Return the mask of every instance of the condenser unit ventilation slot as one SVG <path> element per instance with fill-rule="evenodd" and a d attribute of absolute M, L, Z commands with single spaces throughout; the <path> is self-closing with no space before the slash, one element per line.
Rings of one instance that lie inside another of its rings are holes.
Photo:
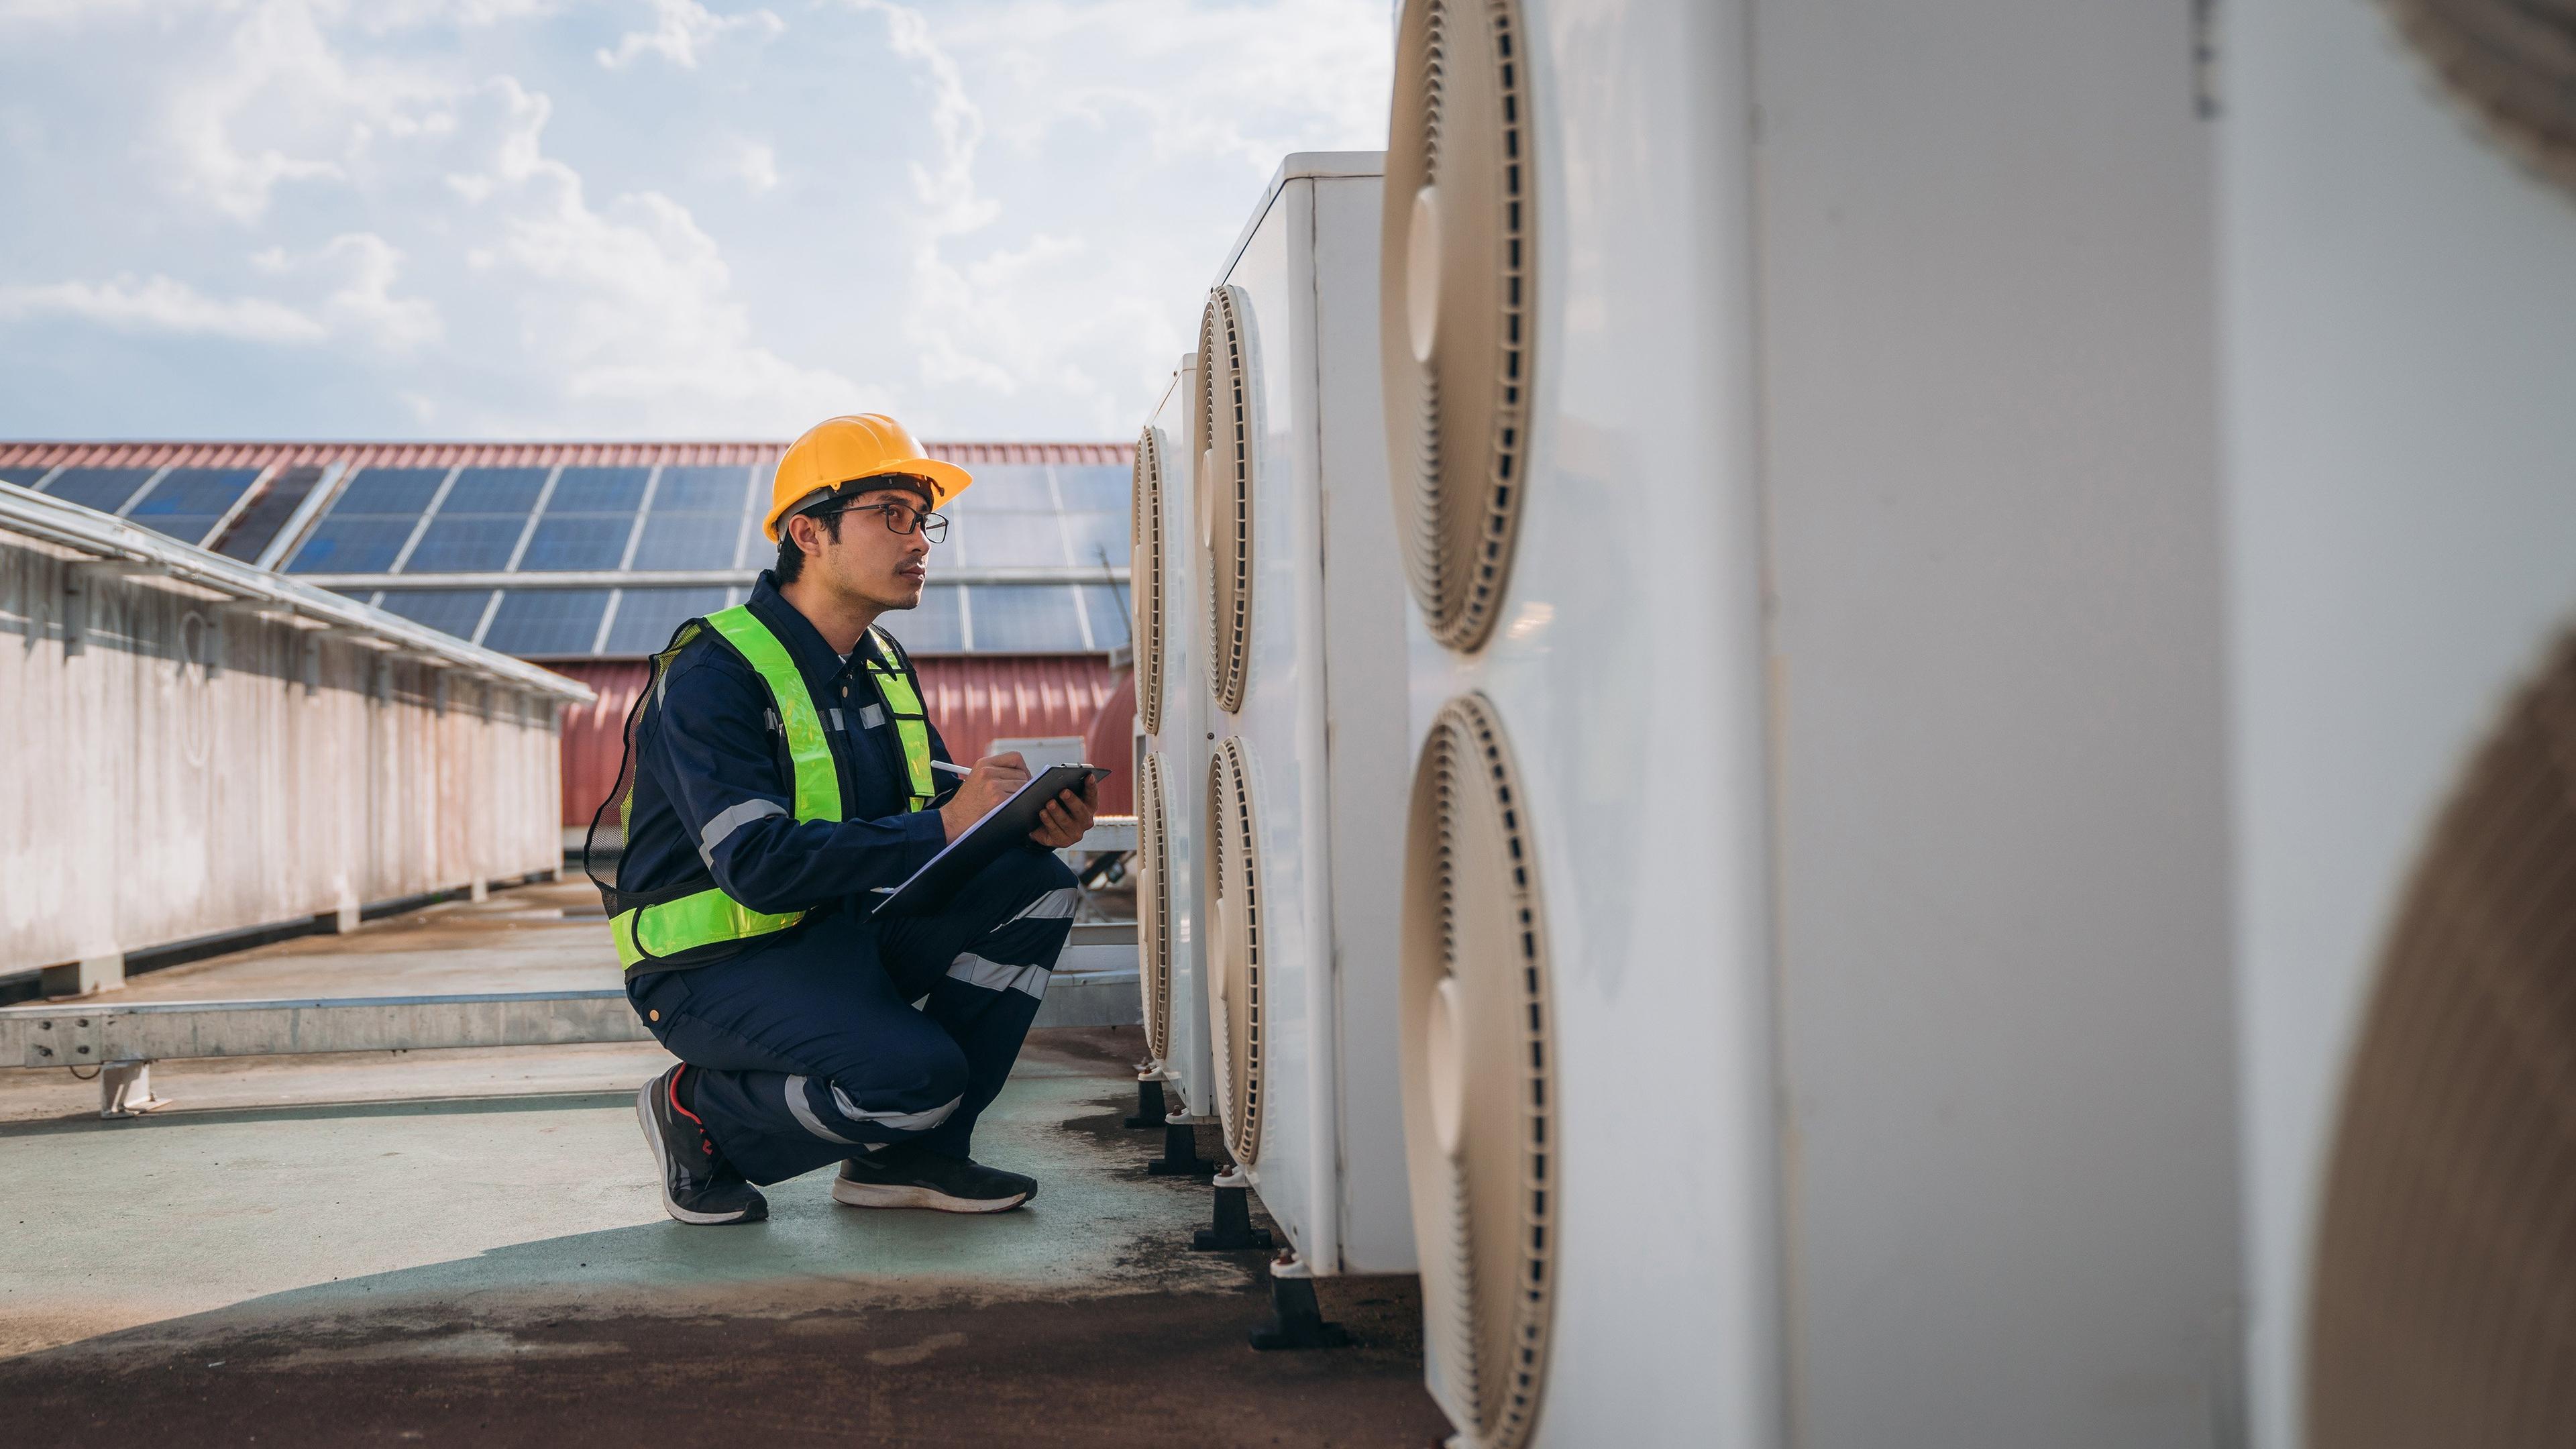
<path fill-rule="evenodd" d="M 1535 202 L 1525 37 L 1516 0 L 1428 0 L 1405 7 L 1400 38 L 1381 238 L 1381 343 L 1391 474 L 1409 581 L 1433 636 L 1454 650 L 1474 651 L 1489 635 L 1508 585 L 1526 484 L 1534 332 Z"/>
<path fill-rule="evenodd" d="M 1208 596 L 1210 611 L 1210 684 L 1216 705 L 1231 714 L 1242 706 L 1252 630 L 1253 510 L 1258 394 L 1251 372 L 1250 302 L 1242 288 L 1227 284 L 1212 291 L 1203 317 L 1198 380 L 1200 435 L 1206 450 L 1199 463 L 1206 481 L 1199 491 L 1212 563 Z"/>
<path fill-rule="evenodd" d="M 2385 949 L 2346 1079 L 2319 1219 L 2309 1329 L 2309 1442 L 2324 1449 L 2445 1443 L 2537 1448 L 2566 1444 L 2576 1420 L 2576 637 L 2562 642 L 2467 766 L 2417 862 Z"/>
<path fill-rule="evenodd" d="M 1142 1016 L 1149 1053 L 1157 1065 L 1167 1061 L 1171 1051 L 1171 1011 L 1173 944 L 1167 781 L 1159 755 L 1145 755 L 1138 799 L 1139 819 L 1138 859 L 1141 877 L 1138 896 L 1143 938 Z"/>
<path fill-rule="evenodd" d="M 1255 1166 L 1260 1145 L 1265 1016 L 1265 988 L 1256 807 L 1251 756 L 1243 740 L 1230 737 L 1218 743 L 1210 768 L 1209 864 L 1214 921 L 1210 936 L 1216 955 L 1211 972 L 1211 1032 L 1221 1121 L 1229 1154 L 1243 1167 Z"/>
<path fill-rule="evenodd" d="M 1165 438 L 1161 429 L 1148 425 L 1138 437 L 1132 473 L 1132 534 L 1134 553 L 1131 574 L 1131 613 L 1137 632 L 1135 653 L 1138 714 L 1141 727 L 1148 736 L 1160 735 L 1165 682 L 1165 605 L 1164 474 Z"/>
<path fill-rule="evenodd" d="M 1444 1407 L 1478 1449 L 1514 1449 L 1526 1440 L 1536 1420 L 1549 1351 L 1559 1155 L 1552 991 L 1535 847 L 1516 764 L 1490 701 L 1471 693 L 1444 705 L 1425 741 L 1415 775 L 1407 832 L 1401 970 L 1404 1114 L 1429 1351 L 1439 1364 Z"/>

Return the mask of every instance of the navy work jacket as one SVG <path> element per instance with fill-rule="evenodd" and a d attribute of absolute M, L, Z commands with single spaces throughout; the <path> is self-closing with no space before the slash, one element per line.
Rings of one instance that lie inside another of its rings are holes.
<path fill-rule="evenodd" d="M 792 763 L 766 687 L 751 666 L 710 630 L 690 642 L 664 670 L 637 723 L 635 776 L 626 850 L 617 872 L 620 891 L 638 893 L 679 886 L 711 875 L 728 896 L 767 914 L 856 904 L 874 888 L 898 885 L 942 849 L 946 835 L 936 808 L 910 812 L 908 774 L 897 731 L 866 672 L 867 640 L 844 662 L 805 618 L 783 599 L 765 570 L 746 605 L 786 645 L 822 718 L 839 775 L 844 820 L 795 821 Z M 951 759 L 935 727 L 929 736 L 934 759 Z M 940 780 L 942 799 L 955 787 Z"/>

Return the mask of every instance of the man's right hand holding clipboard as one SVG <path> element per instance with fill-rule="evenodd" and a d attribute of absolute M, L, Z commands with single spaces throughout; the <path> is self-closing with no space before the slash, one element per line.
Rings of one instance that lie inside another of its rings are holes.
<path fill-rule="evenodd" d="M 979 759 L 948 801 L 938 808 L 947 840 L 954 842 L 977 821 L 1010 798 L 1030 781 L 1031 774 L 1021 753 L 1011 752 Z M 1041 809 L 1038 826 L 1028 837 L 1032 843 L 1054 850 L 1074 846 L 1093 825 L 1097 802 L 1096 780 L 1086 776 L 1079 791 L 1065 790 Z"/>

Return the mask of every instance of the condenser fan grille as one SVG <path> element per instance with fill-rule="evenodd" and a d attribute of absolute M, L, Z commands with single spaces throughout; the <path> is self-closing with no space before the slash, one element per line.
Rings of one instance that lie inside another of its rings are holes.
<path fill-rule="evenodd" d="M 2515 148 L 2560 185 L 2576 190 L 2576 0 L 2391 0 L 2399 25 L 2458 96 Z"/>
<path fill-rule="evenodd" d="M 1401 22 L 1381 239 L 1381 348 L 1390 466 L 1409 579 L 1433 635 L 1452 649 L 1474 650 L 1489 634 L 1507 587 L 1526 482 L 1532 368 L 1535 204 L 1527 69 L 1517 0 L 1413 0 Z"/>
<path fill-rule="evenodd" d="M 2310 1442 L 2322 1449 L 2416 1446 L 2566 1446 L 2576 1434 L 2576 640 L 2568 640 L 2517 699 L 2470 765 L 2436 824 L 2396 917 L 2347 1080 L 2318 1228 L 2307 1387 Z"/>
<path fill-rule="evenodd" d="M 1164 434 L 1150 425 L 1139 434 L 1132 471 L 1132 520 L 1131 613 L 1135 626 L 1136 689 L 1139 725 L 1148 736 L 1161 734 L 1165 671 Z"/>
<path fill-rule="evenodd" d="M 1142 1004 L 1143 1021 L 1149 1053 L 1158 1065 L 1170 1056 L 1170 1023 L 1173 944 L 1167 781 L 1159 755 L 1145 755 L 1138 799 L 1138 906 L 1144 946 Z"/>
<path fill-rule="evenodd" d="M 1256 1164 L 1260 1142 L 1265 1014 L 1265 989 L 1256 807 L 1249 750 L 1240 739 L 1220 741 L 1210 765 L 1209 872 L 1213 883 L 1211 939 L 1216 955 L 1211 976 L 1211 1031 L 1221 1120 L 1229 1153 L 1243 1167 Z"/>
<path fill-rule="evenodd" d="M 1537 1415 L 1549 1349 L 1558 1168 L 1552 993 L 1533 838 L 1514 760 L 1489 701 L 1472 693 L 1449 702 L 1435 720 L 1417 763 L 1408 824 L 1401 971 L 1404 1107 L 1408 1162 L 1429 1349 L 1440 1364 L 1444 1408 L 1476 1449 L 1510 1449 L 1526 1441 Z"/>
<path fill-rule="evenodd" d="M 1251 376 L 1250 302 L 1241 288 L 1229 285 L 1213 290 L 1203 316 L 1198 387 L 1200 436 L 1207 451 L 1198 465 L 1210 471 L 1200 492 L 1212 556 L 1208 594 L 1210 613 L 1210 684 L 1217 706 L 1231 714 L 1241 708 L 1251 637 L 1252 577 L 1252 512 L 1257 430 L 1257 392 Z"/>

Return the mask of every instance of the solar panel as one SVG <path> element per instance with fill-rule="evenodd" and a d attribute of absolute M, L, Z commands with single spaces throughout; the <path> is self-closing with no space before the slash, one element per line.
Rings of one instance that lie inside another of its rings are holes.
<path fill-rule="evenodd" d="M 325 469 L 319 466 L 306 465 L 280 470 L 234 520 L 213 547 L 219 554 L 245 561 L 257 560 L 318 483 Z"/>
<path fill-rule="evenodd" d="M 972 647 L 978 652 L 1045 653 L 1081 651 L 1091 647 L 1085 639 L 1072 588 L 1060 585 L 985 585 L 971 590 Z"/>
<path fill-rule="evenodd" d="M 470 642 L 490 602 L 492 590 L 429 589 L 425 590 L 386 590 L 383 595 L 381 606 L 390 612 Z"/>
<path fill-rule="evenodd" d="M 950 512 L 982 512 L 1015 510 L 1050 511 L 1057 507 L 1046 465 L 990 464 L 967 467 L 974 480 L 971 487 L 956 497 L 949 506 Z"/>
<path fill-rule="evenodd" d="M 287 568 L 290 573 L 381 573 L 390 569 L 416 526 L 414 518 L 346 517 L 327 517 L 298 549 Z"/>
<path fill-rule="evenodd" d="M 913 610 L 883 614 L 877 623 L 909 651 L 927 653 L 952 653 L 964 651 L 962 597 L 967 591 L 959 587 L 935 585 L 925 588 L 920 606 Z"/>
<path fill-rule="evenodd" d="M 1093 646 L 1102 651 L 1125 647 L 1130 643 L 1130 630 L 1127 612 L 1129 601 L 1127 588 L 1115 585 L 1081 585 L 1080 590 L 1091 629 Z"/>
<path fill-rule="evenodd" d="M 1063 507 L 1069 510 L 1116 510 L 1123 515 L 1130 505 L 1133 470 L 1123 466 L 1097 465 L 1059 465 L 1054 469 L 1057 488 Z"/>
<path fill-rule="evenodd" d="M 554 490 L 547 503 L 547 513 L 632 513 L 641 505 L 652 470 L 648 467 L 566 467 L 561 470 Z"/>
<path fill-rule="evenodd" d="M 665 569 L 725 569 L 734 567 L 740 529 L 739 514 L 666 513 L 658 508 L 647 517 L 631 566 L 640 570 Z"/>
<path fill-rule="evenodd" d="M 525 589 L 505 593 L 481 642 L 486 647 L 517 656 L 592 656 L 599 627 L 611 593 L 604 589 L 557 590 Z"/>
<path fill-rule="evenodd" d="M 523 517 L 483 514 L 456 515 L 444 508 L 432 521 L 403 567 L 405 573 L 430 573 L 501 570 L 507 566 L 525 526 Z"/>
<path fill-rule="evenodd" d="M 76 467 L 63 469 L 46 485 L 44 492 L 49 496 L 110 513 L 118 511 L 157 470 L 148 468 L 118 468 Z"/>
<path fill-rule="evenodd" d="M 934 552 L 933 567 L 944 564 L 982 568 L 1026 566 L 1063 566 L 1074 561 L 1068 554 L 1064 531 L 1056 514 L 1049 512 L 994 512 L 954 515 L 946 546 Z"/>
<path fill-rule="evenodd" d="M 348 480 L 333 503 L 329 516 L 358 515 L 390 516 L 407 515 L 416 518 L 427 509 L 450 469 L 442 467 L 415 468 L 363 468 Z"/>
<path fill-rule="evenodd" d="M 127 514 L 131 521 L 186 543 L 199 544 L 259 475 L 256 469 L 173 469 L 165 473 Z"/>
<path fill-rule="evenodd" d="M 718 467 L 690 466 L 665 466 L 654 497 L 653 512 L 674 512 L 719 513 L 736 517 L 746 508 L 750 470 L 739 465 Z"/>
<path fill-rule="evenodd" d="M 513 514 L 523 517 L 534 508 L 550 469 L 539 467 L 469 468 L 461 470 L 440 509 L 442 516 L 450 514 Z"/>
<path fill-rule="evenodd" d="M 1098 511 L 1070 512 L 1062 515 L 1062 524 L 1071 549 L 1073 563 L 1078 566 L 1101 565 L 1105 561 L 1107 567 L 1124 568 L 1129 565 L 1131 550 L 1130 539 L 1131 513 L 1122 509 L 1116 512 Z"/>
<path fill-rule="evenodd" d="M 583 515 L 559 516 L 551 511 L 540 520 L 517 567 L 522 571 L 568 571 L 615 570 L 621 565 L 632 526 L 631 515 Z"/>
<path fill-rule="evenodd" d="M 664 648 L 681 622 L 723 609 L 727 604 L 730 590 L 719 588 L 680 588 L 628 589 L 623 592 L 603 653 L 614 656 L 647 656 Z"/>

